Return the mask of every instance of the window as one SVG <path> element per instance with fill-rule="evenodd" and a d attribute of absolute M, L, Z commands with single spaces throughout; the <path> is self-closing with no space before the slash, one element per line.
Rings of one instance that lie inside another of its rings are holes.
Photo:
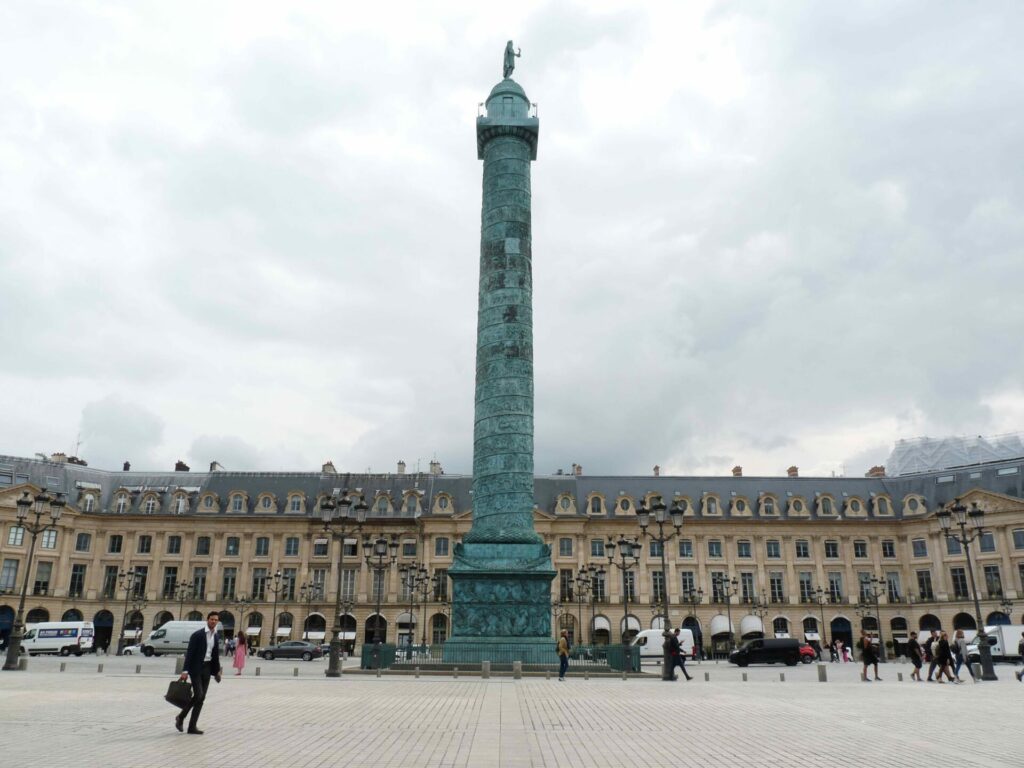
<path fill-rule="evenodd" d="M 266 594 L 267 568 L 254 568 L 252 572 L 252 580 L 251 599 L 254 601 L 264 601 Z"/>
<path fill-rule="evenodd" d="M 813 601 L 814 594 L 813 573 L 808 571 L 801 571 L 798 576 L 799 580 L 800 601 L 805 603 Z"/>
<path fill-rule="evenodd" d="M 118 534 L 109 535 L 108 542 L 108 553 L 113 554 L 121 553 L 123 546 L 123 537 Z"/>
<path fill-rule="evenodd" d="M 635 582 L 636 571 L 628 571 L 623 573 L 623 593 L 625 598 L 630 602 L 636 602 Z"/>
<path fill-rule="evenodd" d="M 592 539 L 590 543 L 591 545 L 591 557 L 600 558 L 605 557 L 604 539 Z M 1024 531 L 1022 531 L 1022 538 L 1024 538 Z M 1024 543 L 1022 543 L 1022 548 L 1024 548 Z"/>
<path fill-rule="evenodd" d="M 329 555 L 329 541 L 326 539 L 318 539 L 313 541 L 313 557 L 325 557 Z"/>
<path fill-rule="evenodd" d="M 87 566 L 84 564 L 73 564 L 70 577 L 68 593 L 68 597 L 81 597 L 83 593 Z"/>
<path fill-rule="evenodd" d="M 258 537 L 255 541 L 255 556 L 260 557 L 264 557 L 269 556 L 269 551 L 270 539 L 267 537 Z"/>
<path fill-rule="evenodd" d="M 449 554 L 449 545 L 450 543 L 448 538 L 443 536 L 439 536 L 434 538 L 435 548 L 435 557 L 447 557 Z"/>
<path fill-rule="evenodd" d="M 213 507 L 214 500 L 212 496 L 206 496 L 204 499 L 204 506 L 208 509 Z"/>
<path fill-rule="evenodd" d="M 994 533 L 990 531 L 983 531 L 980 536 L 979 541 L 980 552 L 996 552 Z"/>
<path fill-rule="evenodd" d="M 177 566 L 166 566 L 164 572 L 161 595 L 163 599 L 175 599 L 178 576 L 178 570 Z"/>
<path fill-rule="evenodd" d="M 820 499 L 820 513 L 823 515 L 833 515 L 833 506 L 832 499 L 828 497 L 824 497 Z"/>
<path fill-rule="evenodd" d="M 240 495 L 233 495 L 232 498 L 232 511 L 238 513 L 243 512 L 244 497 Z"/>
<path fill-rule="evenodd" d="M 284 587 L 281 598 L 283 600 L 294 601 L 296 593 L 297 572 L 297 568 L 284 568 L 282 571 L 282 583 Z"/>
<path fill-rule="evenodd" d="M 225 555 L 230 556 L 235 556 L 239 555 L 240 549 L 240 541 L 239 537 L 232 536 L 225 538 Z"/>
<path fill-rule="evenodd" d="M 192 593 L 198 600 L 206 600 L 206 591 L 207 571 L 207 567 L 195 567 L 193 570 L 193 580 Z M 234 582 L 234 577 L 232 577 L 232 585 Z"/>
<path fill-rule="evenodd" d="M 354 557 L 359 555 L 359 542 L 355 539 L 346 538 L 343 543 L 343 557 Z"/>
<path fill-rule="evenodd" d="M 417 541 L 414 539 L 407 539 L 402 542 L 402 556 L 407 557 L 415 557 L 417 553 Z"/>
<path fill-rule="evenodd" d="M 559 556 L 564 557 L 570 557 L 573 553 L 573 542 L 572 538 L 566 537 L 561 537 L 559 540 Z"/>
<path fill-rule="evenodd" d="M 416 494 L 411 494 L 406 497 L 405 504 L 405 509 L 407 512 L 414 513 L 417 511 L 418 505 L 418 500 Z M 563 501 L 567 501 L 567 499 L 563 499 Z"/>
<path fill-rule="evenodd" d="M 624 512 L 628 511 L 630 507 L 630 502 L 628 498 L 622 498 L 619 502 L 619 509 Z"/>
<path fill-rule="evenodd" d="M 864 572 L 858 572 L 858 577 L 859 591 L 858 596 L 859 600 L 866 603 L 874 599 L 870 594 L 871 588 L 871 574 Z"/>
<path fill-rule="evenodd" d="M 181 549 L 182 539 L 180 535 L 172 535 L 167 538 L 167 554 L 181 554 Z"/>
<path fill-rule="evenodd" d="M 387 512 L 389 505 L 387 497 L 382 497 L 377 500 L 376 507 L 378 513 L 383 514 Z"/>
<path fill-rule="evenodd" d="M 890 603 L 895 603 L 900 602 L 902 598 L 902 594 L 900 576 L 899 572 L 886 572 L 887 594 L 887 598 Z"/>
<path fill-rule="evenodd" d="M 95 499 L 94 495 L 90 494 L 86 494 L 84 498 L 83 511 L 87 513 L 92 512 L 95 507 Z"/>
<path fill-rule="evenodd" d="M 859 500 L 853 499 L 849 504 L 851 512 L 855 513 L 859 513 L 861 510 L 861 504 Z"/>
<path fill-rule="evenodd" d="M 876 515 L 886 516 L 891 514 L 891 506 L 889 500 L 884 497 L 880 497 L 875 500 Z"/>
<path fill-rule="evenodd" d="M 708 557 L 719 558 L 722 556 L 722 542 L 719 540 L 710 540 L 707 542 L 708 550 Z"/>
<path fill-rule="evenodd" d="M 298 537 L 287 537 L 285 541 L 285 556 L 293 557 L 299 555 L 299 547 L 300 541 Z"/>
<path fill-rule="evenodd" d="M 199 536 L 196 541 L 196 555 L 207 556 L 210 554 L 210 547 L 211 541 L 209 536 Z"/>
<path fill-rule="evenodd" d="M 302 500 L 301 496 L 294 495 L 289 498 L 289 508 L 291 512 L 302 512 Z"/>
<path fill-rule="evenodd" d="M 835 559 L 839 557 L 839 543 L 836 541 L 824 541 L 825 558 Z"/>
<path fill-rule="evenodd" d="M 40 544 L 42 549 L 56 549 L 57 531 L 53 529 L 49 529 L 42 532 L 40 536 Z"/>
<path fill-rule="evenodd" d="M 651 573 L 652 593 L 652 599 L 659 604 L 665 602 L 665 576 L 663 571 L 658 570 Z"/>
<path fill-rule="evenodd" d="M 136 576 L 134 591 L 134 597 L 141 598 L 145 597 L 148 577 L 148 566 L 135 566 Z"/>
<path fill-rule="evenodd" d="M 1013 475 L 1018 473 L 1018 467 L 1010 467 L 1008 468 L 1002 468 L 997 471 L 997 476 L 1004 476 Z"/>
<path fill-rule="evenodd" d="M 1024 529 L 1016 529 L 1012 531 L 1013 544 L 1014 548 L 1019 550 L 1024 548 Z"/>
<path fill-rule="evenodd" d="M 893 540 L 884 540 L 881 542 L 882 558 L 895 558 L 896 555 L 895 550 L 895 544 Z"/>
<path fill-rule="evenodd" d="M 984 565 L 984 577 L 986 586 L 986 590 L 990 599 L 1001 598 L 1003 594 L 1000 571 L 998 565 Z"/>
<path fill-rule="evenodd" d="M 53 565 L 51 562 L 39 562 L 37 567 L 36 578 L 33 587 L 32 595 L 46 595 L 49 591 Z"/>
<path fill-rule="evenodd" d="M 175 500 L 175 513 L 180 515 L 186 513 L 188 506 L 187 498 L 184 496 L 178 496 Z"/>
<path fill-rule="evenodd" d="M 559 574 L 559 590 L 560 600 L 564 602 L 573 600 L 574 574 L 573 570 L 569 569 L 560 569 Z"/>
<path fill-rule="evenodd" d="M 737 541 L 737 554 L 738 558 L 751 558 L 751 541 Z"/>
<path fill-rule="evenodd" d="M 929 570 L 917 570 L 916 574 L 920 599 L 925 600 L 934 600 L 934 596 L 931 577 Z"/>
<path fill-rule="evenodd" d="M 810 558 L 809 546 L 809 542 L 806 540 L 795 540 L 795 556 L 798 558 Z"/>
<path fill-rule="evenodd" d="M 13 546 L 20 546 L 23 544 L 25 529 L 23 526 L 11 526 L 9 530 L 7 544 Z"/>
<path fill-rule="evenodd" d="M 829 596 L 830 602 L 835 603 L 843 602 L 843 590 L 842 573 L 838 572 L 828 572 L 829 592 Z"/>
<path fill-rule="evenodd" d="M 237 574 L 237 569 L 234 567 L 226 567 L 222 569 L 222 579 L 221 598 L 225 600 L 232 600 L 235 598 Z"/>
<path fill-rule="evenodd" d="M 962 554 L 962 548 L 959 539 L 951 537 L 947 537 L 946 540 L 947 550 L 947 554 L 952 555 L 958 555 Z"/>
<path fill-rule="evenodd" d="M 156 510 L 156 500 L 152 497 L 148 497 L 144 503 L 144 510 L 145 514 L 154 514 Z"/>
<path fill-rule="evenodd" d="M 711 601 L 714 603 L 724 602 L 725 598 L 722 588 L 726 579 L 726 573 L 719 571 L 710 571 L 712 590 Z"/>
<path fill-rule="evenodd" d="M 436 569 L 437 580 L 434 592 L 434 599 L 437 601 L 443 601 L 448 599 L 449 592 L 448 587 L 448 573 L 447 569 Z"/>
<path fill-rule="evenodd" d="M 746 503 L 743 499 L 738 499 L 734 501 L 734 510 L 738 513 L 742 513 L 746 511 Z"/>
<path fill-rule="evenodd" d="M 441 495 L 438 499 L 438 505 L 439 509 L 443 510 L 447 510 L 449 506 L 450 502 L 449 498 L 445 495 Z"/>
<path fill-rule="evenodd" d="M 105 598 L 114 598 L 117 586 L 118 576 L 119 570 L 117 565 L 107 565 L 104 570 L 103 583 L 101 596 Z"/>
<path fill-rule="evenodd" d="M 927 547 L 926 540 L 921 538 L 912 540 L 912 552 L 914 557 L 927 557 Z"/>
<path fill-rule="evenodd" d="M 115 512 L 118 514 L 124 514 L 127 510 L 128 503 L 127 498 L 124 494 L 121 494 L 116 497 Z"/>
<path fill-rule="evenodd" d="M 655 558 L 659 558 L 662 556 L 664 549 L 663 542 L 657 541 L 652 539 L 650 542 L 650 547 L 649 551 L 650 557 Z"/>
<path fill-rule="evenodd" d="M 777 559 L 781 557 L 781 548 L 779 540 L 768 540 L 766 543 L 766 557 L 770 559 Z"/>
<path fill-rule="evenodd" d="M 784 575 L 782 572 L 774 571 L 769 573 L 769 585 L 770 601 L 773 603 L 781 603 L 785 602 L 784 584 Z"/>
<path fill-rule="evenodd" d="M 690 593 L 695 592 L 695 580 L 693 571 L 680 571 L 681 587 L 681 594 L 685 597 Z"/>
<path fill-rule="evenodd" d="M 969 595 L 968 591 L 967 578 L 965 569 L 961 567 L 954 567 L 950 569 L 951 581 L 955 597 L 961 599 L 967 599 Z"/>
<path fill-rule="evenodd" d="M 593 600 L 596 602 L 604 602 L 607 598 L 605 573 L 598 573 L 592 580 L 592 584 L 591 584 Z"/>
<path fill-rule="evenodd" d="M 946 484 L 955 482 L 955 475 L 944 475 L 936 478 L 936 484 Z"/>
<path fill-rule="evenodd" d="M 268 496 L 263 496 L 261 500 L 261 507 L 265 510 L 270 509 L 272 502 L 271 498 Z"/>
<path fill-rule="evenodd" d="M 601 499 L 595 496 L 590 499 L 589 505 L 590 509 L 590 513 L 596 515 L 601 513 L 602 508 L 601 503 Z"/>
<path fill-rule="evenodd" d="M 76 537 L 76 551 L 81 552 L 88 552 L 91 547 L 91 534 L 87 533 L 78 533 Z"/>
<path fill-rule="evenodd" d="M 383 595 L 386 590 L 386 586 L 385 579 L 386 573 L 378 571 L 374 571 L 372 581 L 373 582 L 371 594 L 375 599 Z"/>
<path fill-rule="evenodd" d="M 763 514 L 768 515 L 774 515 L 776 510 L 775 501 L 773 497 L 768 496 L 764 498 L 762 504 L 762 510 Z"/>
<path fill-rule="evenodd" d="M 0 590 L 11 592 L 15 590 L 16 586 L 19 561 L 14 559 L 4 559 L 0 573 Z"/>
<path fill-rule="evenodd" d="M 716 497 L 712 497 L 708 496 L 706 500 L 706 510 L 708 515 L 718 515 L 718 500 Z"/>
<path fill-rule="evenodd" d="M 754 577 L 753 573 L 747 572 L 740 572 L 740 596 L 743 603 L 748 603 L 752 602 L 755 595 L 754 581 Z"/>
<path fill-rule="evenodd" d="M 854 557 L 859 559 L 868 558 L 868 546 L 866 541 L 854 541 Z"/>
<path fill-rule="evenodd" d="M 679 539 L 679 558 L 693 558 L 693 543 L 691 539 Z"/>
<path fill-rule="evenodd" d="M 140 535 L 137 541 L 137 552 L 140 554 L 149 554 L 152 550 L 152 537 L 149 535 Z"/>

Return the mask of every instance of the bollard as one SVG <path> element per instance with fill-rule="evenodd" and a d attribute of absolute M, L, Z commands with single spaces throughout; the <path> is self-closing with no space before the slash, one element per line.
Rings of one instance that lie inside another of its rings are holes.
<path fill-rule="evenodd" d="M 550 671 L 549 669 L 545 669 L 545 680 L 550 680 Z"/>
<path fill-rule="evenodd" d="M 742 680 L 743 682 L 747 682 L 748 680 L 748 676 L 746 672 L 742 673 Z"/>
<path fill-rule="evenodd" d="M 627 673 L 625 669 L 623 669 L 622 672 L 622 680 L 627 680 Z"/>
<path fill-rule="evenodd" d="M 585 667 L 584 672 L 584 680 L 589 680 L 589 669 Z"/>
<path fill-rule="evenodd" d="M 298 677 L 299 675 L 299 669 L 300 668 L 296 667 L 294 668 L 293 669 L 293 677 Z"/>
<path fill-rule="evenodd" d="M 519 680 L 517 679 L 522 679 L 522 660 L 513 661 L 513 678 Z"/>
<path fill-rule="evenodd" d="M 140 674 L 141 672 L 141 664 L 137 664 L 135 667 L 135 674 Z"/>
<path fill-rule="evenodd" d="M 175 673 L 180 675 L 184 670 L 184 656 L 176 656 L 175 663 Z"/>
<path fill-rule="evenodd" d="M 481 662 L 481 675 L 482 679 L 490 679 L 490 674 L 491 664 L 489 660 L 485 660 Z"/>
<path fill-rule="evenodd" d="M 420 668 L 418 665 L 414 667 L 414 674 L 417 679 L 420 677 Z"/>
<path fill-rule="evenodd" d="M 454 666 L 453 671 L 453 677 L 458 680 L 459 672 L 459 668 Z"/>
<path fill-rule="evenodd" d="M 28 667 L 28 659 L 27 655 L 21 655 L 18 659 L 17 667 L 17 671 L 27 671 Z"/>
<path fill-rule="evenodd" d="M 785 673 L 780 673 L 780 682 L 785 682 Z"/>
<path fill-rule="evenodd" d="M 980 663 L 975 663 L 970 665 L 971 669 L 973 673 L 974 680 L 977 681 L 982 679 L 982 669 Z"/>
<path fill-rule="evenodd" d="M 902 682 L 903 680 L 903 674 L 902 672 L 898 672 L 897 674 L 898 682 Z"/>
<path fill-rule="evenodd" d="M 60 672 L 62 672 L 66 671 L 66 664 L 65 662 L 61 662 L 60 667 Z"/>
<path fill-rule="evenodd" d="M 827 682 L 827 668 L 826 664 L 820 663 L 818 665 L 818 681 L 823 683 Z"/>
<path fill-rule="evenodd" d="M 104 667 L 104 666 L 101 662 L 98 666 L 97 672 L 99 673 L 103 673 Z"/>
<path fill-rule="evenodd" d="M 255 676 L 258 677 L 261 675 L 261 669 L 258 665 L 255 669 Z"/>
<path fill-rule="evenodd" d="M 381 676 L 381 669 L 379 665 L 376 669 L 376 677 L 379 679 Z"/>

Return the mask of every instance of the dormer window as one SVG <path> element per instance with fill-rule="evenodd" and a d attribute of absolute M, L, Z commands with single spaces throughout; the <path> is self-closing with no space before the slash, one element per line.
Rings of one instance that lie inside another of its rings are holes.
<path fill-rule="evenodd" d="M 443 495 L 438 498 L 438 505 L 439 509 L 443 510 L 447 510 L 449 506 L 449 500 L 447 496 Z"/>
<path fill-rule="evenodd" d="M 380 497 L 378 500 L 376 505 L 378 513 L 383 514 L 388 511 L 388 500 L 384 497 Z"/>
<path fill-rule="evenodd" d="M 884 497 L 880 497 L 875 500 L 876 514 L 881 515 L 887 515 L 891 514 L 891 507 L 888 499 Z"/>
<path fill-rule="evenodd" d="M 594 515 L 600 514 L 602 510 L 601 500 L 599 496 L 595 496 L 590 498 L 590 513 Z"/>
<path fill-rule="evenodd" d="M 116 506 L 115 510 L 117 514 L 123 514 L 126 512 L 128 503 L 127 498 L 124 494 L 119 494 L 116 499 Z"/>
<path fill-rule="evenodd" d="M 775 499 L 772 497 L 764 497 L 762 504 L 762 508 L 763 514 L 768 515 L 775 515 Z"/>
<path fill-rule="evenodd" d="M 205 508 L 209 509 L 213 507 L 214 501 L 213 496 L 206 496 L 204 499 L 204 504 Z"/>
<path fill-rule="evenodd" d="M 708 515 L 718 515 L 718 499 L 712 496 L 706 499 L 706 511 Z"/>
<path fill-rule="evenodd" d="M 86 494 L 84 500 L 83 510 L 88 513 L 93 511 L 95 504 L 95 496 L 91 494 Z"/>
<path fill-rule="evenodd" d="M 176 514 L 184 514 L 186 510 L 187 505 L 186 498 L 182 496 L 176 498 L 175 509 Z"/>
<path fill-rule="evenodd" d="M 232 497 L 232 512 L 242 512 L 244 499 L 241 495 L 236 495 Z"/>
<path fill-rule="evenodd" d="M 156 502 L 154 498 L 148 497 L 144 504 L 144 510 L 145 514 L 153 514 L 156 509 Z"/>
<path fill-rule="evenodd" d="M 833 514 L 833 510 L 832 499 L 828 497 L 823 497 L 820 501 L 820 513 L 824 515 L 829 515 Z"/>
<path fill-rule="evenodd" d="M 301 497 L 297 495 L 292 495 L 289 500 L 289 508 L 291 512 L 301 512 L 302 505 L 302 501 Z"/>
<path fill-rule="evenodd" d="M 261 501 L 262 508 L 266 510 L 270 509 L 272 502 L 271 498 L 268 496 L 264 496 Z"/>
<path fill-rule="evenodd" d="M 415 495 L 411 494 L 406 498 L 406 511 L 412 513 L 417 510 L 417 500 Z"/>

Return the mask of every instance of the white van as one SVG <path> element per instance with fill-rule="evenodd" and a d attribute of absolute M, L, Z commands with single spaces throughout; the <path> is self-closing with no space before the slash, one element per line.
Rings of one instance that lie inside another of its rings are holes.
<path fill-rule="evenodd" d="M 21 643 L 22 652 L 31 655 L 57 653 L 63 656 L 73 654 L 79 656 L 93 649 L 94 637 L 94 626 L 92 622 L 78 621 L 80 622 L 40 622 L 28 629 Z"/>
<path fill-rule="evenodd" d="M 169 653 L 184 653 L 187 649 L 190 637 L 198 630 L 207 628 L 206 621 L 169 621 L 149 634 L 148 638 L 141 643 L 141 651 L 147 657 Z M 218 623 L 216 629 L 219 634 L 222 630 L 222 625 Z"/>
<path fill-rule="evenodd" d="M 663 648 L 665 640 L 663 629 L 649 629 L 642 631 L 636 635 L 631 644 L 640 648 L 641 665 L 646 661 L 654 660 L 661 663 L 665 654 Z M 693 634 L 691 630 L 682 627 L 679 632 L 679 638 L 682 654 L 689 659 L 693 657 L 694 643 Z"/>

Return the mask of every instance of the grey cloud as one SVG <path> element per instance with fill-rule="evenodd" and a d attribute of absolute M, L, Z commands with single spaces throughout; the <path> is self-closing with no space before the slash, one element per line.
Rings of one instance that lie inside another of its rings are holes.
<path fill-rule="evenodd" d="M 87 403 L 81 412 L 80 433 L 83 454 L 88 456 L 91 464 L 98 467 L 114 469 L 120 468 L 122 461 L 129 461 L 137 468 L 149 468 L 156 465 L 157 449 L 162 445 L 164 421 L 145 407 L 116 395 L 110 395 L 100 400 Z"/>

